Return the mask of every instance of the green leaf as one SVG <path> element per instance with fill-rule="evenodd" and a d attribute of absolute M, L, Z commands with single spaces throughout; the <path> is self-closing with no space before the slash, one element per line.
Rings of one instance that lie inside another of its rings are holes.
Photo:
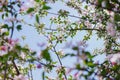
<path fill-rule="evenodd" d="M 22 30 L 22 26 L 21 25 L 17 25 L 17 27 L 16 27 L 18 31 Z"/>
<path fill-rule="evenodd" d="M 117 28 L 116 28 L 119 32 L 120 30 L 120 26 L 117 26 Z"/>
<path fill-rule="evenodd" d="M 46 5 L 45 4 L 42 8 L 42 9 L 47 10 L 51 9 L 52 8 Z"/>
<path fill-rule="evenodd" d="M 120 14 L 116 13 L 114 16 L 114 20 L 116 21 L 120 21 Z"/>
<path fill-rule="evenodd" d="M 36 14 L 36 22 L 39 23 L 39 16 L 40 15 Z"/>
<path fill-rule="evenodd" d="M 92 59 L 94 56 L 91 55 L 90 52 L 86 51 L 83 53 L 86 53 L 84 54 L 88 56 L 88 58 Z"/>
<path fill-rule="evenodd" d="M 9 34 L 8 30 L 7 32 L 4 33 L 7 37 Z"/>
<path fill-rule="evenodd" d="M 87 65 L 90 67 L 94 67 L 95 66 L 92 62 L 88 62 Z"/>
<path fill-rule="evenodd" d="M 80 64 L 76 64 L 76 69 L 80 70 L 81 69 Z"/>
<path fill-rule="evenodd" d="M 73 57 L 77 55 L 73 54 L 75 53 L 69 54 L 70 53 L 66 54 L 61 58 L 64 58 L 68 56 Z"/>
<path fill-rule="evenodd" d="M 8 17 L 8 13 L 5 13 L 5 16 Z"/>
<path fill-rule="evenodd" d="M 45 80 L 45 72 L 42 72 L 42 80 Z"/>
<path fill-rule="evenodd" d="M 32 52 L 31 54 L 33 57 L 36 53 L 37 52 Z"/>
<path fill-rule="evenodd" d="M 51 57 L 49 51 L 48 53 L 48 49 L 44 49 L 46 50 L 43 50 L 41 54 L 43 58 L 47 61 L 50 61 L 51 63 Z"/>
<path fill-rule="evenodd" d="M 101 75 L 104 76 L 107 74 L 107 71 L 103 68 L 101 72 Z"/>
<path fill-rule="evenodd" d="M 5 23 L 2 27 L 2 28 L 6 28 L 9 29 L 8 25 L 6 24 Z"/>
<path fill-rule="evenodd" d="M 68 80 L 73 80 L 72 76 L 71 74 L 68 78 Z"/>
<path fill-rule="evenodd" d="M 4 19 L 4 14 L 2 14 L 2 19 Z"/>
<path fill-rule="evenodd" d="M 40 0 L 35 0 L 36 2 L 40 2 Z"/>
<path fill-rule="evenodd" d="M 34 8 L 29 8 L 27 11 L 27 13 L 30 13 L 34 11 Z"/>
<path fill-rule="evenodd" d="M 74 50 L 78 50 L 78 47 L 74 46 L 76 47 L 71 48 Z"/>
<path fill-rule="evenodd" d="M 86 4 L 85 9 L 88 9 L 88 6 Z"/>

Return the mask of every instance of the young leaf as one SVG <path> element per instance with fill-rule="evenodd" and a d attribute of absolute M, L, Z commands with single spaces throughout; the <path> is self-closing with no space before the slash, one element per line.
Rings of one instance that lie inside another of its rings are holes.
<path fill-rule="evenodd" d="M 27 13 L 30 13 L 34 11 L 34 8 L 29 8 L 27 11 Z"/>
<path fill-rule="evenodd" d="M 44 5 L 42 9 L 47 10 L 51 9 L 52 8 L 46 5 Z"/>
<path fill-rule="evenodd" d="M 39 16 L 40 15 L 36 14 L 36 22 L 39 23 Z"/>
<path fill-rule="evenodd" d="M 43 58 L 47 61 L 51 61 L 51 57 L 49 51 L 48 53 L 48 49 L 44 49 L 46 50 L 43 50 L 41 54 Z"/>

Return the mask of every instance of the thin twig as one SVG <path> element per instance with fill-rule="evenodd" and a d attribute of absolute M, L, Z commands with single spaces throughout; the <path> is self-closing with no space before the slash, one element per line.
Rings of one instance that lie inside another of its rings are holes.
<path fill-rule="evenodd" d="M 55 47 L 57 44 L 54 46 L 53 47 L 54 51 L 57 57 L 62 69 L 64 70 L 64 68 L 61 60 L 55 48 Z M 67 80 L 67 77 L 64 71 L 63 73 L 66 80 Z"/>
<path fill-rule="evenodd" d="M 30 75 L 28 70 L 28 75 L 27 75 L 29 79 L 30 80 Z"/>
<path fill-rule="evenodd" d="M 15 69 L 17 73 L 18 76 L 20 73 L 17 67 L 15 61 L 14 63 L 14 59 L 13 58 L 12 62 Z M 14 30 L 14 22 L 12 20 L 12 28 L 10 38 L 14 37 L 13 36 Z"/>
<path fill-rule="evenodd" d="M 30 68 L 30 72 L 31 80 L 33 80 L 33 76 L 31 66 L 29 61 Z"/>
<path fill-rule="evenodd" d="M 53 47 L 53 49 L 57 57 L 59 62 L 62 69 L 64 68 L 61 60 L 57 52 L 55 47 L 57 46 L 57 42 Z M 53 43 L 49 38 L 49 37 L 45 35 L 43 36 L 47 37 L 51 44 Z M 64 71 L 63 73 L 66 80 L 67 80 L 67 77 Z M 55 65 L 54 67 L 56 67 Z"/>
<path fill-rule="evenodd" d="M 81 17 L 72 15 L 68 15 L 69 17 L 73 17 L 76 18 L 81 19 Z M 48 14 L 59 15 L 59 14 L 51 12 L 48 12 Z"/>
<path fill-rule="evenodd" d="M 15 61 L 14 63 L 14 59 L 13 58 L 12 62 L 15 69 L 17 73 L 17 75 L 20 75 L 20 73 L 17 67 Z"/>
<path fill-rule="evenodd" d="M 12 20 L 12 24 L 11 33 L 10 38 L 12 38 L 14 31 L 14 22 Z"/>
<path fill-rule="evenodd" d="M 69 29 L 66 31 L 72 31 L 83 30 L 87 30 L 96 31 L 100 31 L 104 29 L 100 29 L 90 28 L 85 28 L 83 29 L 77 28 L 75 29 Z M 55 29 L 43 28 L 46 30 L 57 31 L 57 29 Z"/>

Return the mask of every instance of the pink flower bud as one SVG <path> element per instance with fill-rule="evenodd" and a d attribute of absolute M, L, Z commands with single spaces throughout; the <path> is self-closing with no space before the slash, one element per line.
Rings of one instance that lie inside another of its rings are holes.
<path fill-rule="evenodd" d="M 117 63 L 115 62 L 111 62 L 112 65 L 117 65 Z"/>
<path fill-rule="evenodd" d="M 5 51 L 7 50 L 7 47 L 5 46 L 0 46 L 0 50 Z"/>
<path fill-rule="evenodd" d="M 41 64 L 38 64 L 37 67 L 39 69 L 42 67 Z"/>

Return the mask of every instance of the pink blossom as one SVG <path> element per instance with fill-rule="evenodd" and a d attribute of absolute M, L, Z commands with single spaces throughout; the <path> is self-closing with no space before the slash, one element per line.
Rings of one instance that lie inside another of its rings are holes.
<path fill-rule="evenodd" d="M 6 46 L 0 46 L 0 56 L 2 56 L 8 53 L 7 52 L 8 47 Z"/>
<path fill-rule="evenodd" d="M 120 53 L 116 54 L 114 54 L 110 60 L 112 63 L 120 63 L 119 60 L 120 62 Z"/>
<path fill-rule="evenodd" d="M 74 78 L 77 80 L 79 80 L 79 76 L 84 73 L 83 72 L 83 71 L 79 71 L 74 74 Z"/>
<path fill-rule="evenodd" d="M 20 75 L 14 77 L 14 80 L 28 80 L 24 75 L 20 74 Z"/>
<path fill-rule="evenodd" d="M 117 35 L 116 34 L 116 31 L 114 27 L 115 26 L 114 23 L 108 22 L 107 23 L 107 27 L 106 28 L 108 35 L 113 36 Z"/>
<path fill-rule="evenodd" d="M 15 39 L 7 39 L 7 43 L 8 41 L 7 45 L 9 49 L 10 52 L 18 42 L 18 39 L 13 40 Z"/>
<path fill-rule="evenodd" d="M 10 22 L 17 21 L 17 19 L 15 18 L 7 18 L 6 17 L 5 22 Z"/>
<path fill-rule="evenodd" d="M 118 54 L 111 54 L 107 56 L 108 60 L 113 64 L 111 65 L 120 64 L 120 53 L 116 53 Z"/>
<path fill-rule="evenodd" d="M 17 45 L 18 39 L 12 40 L 14 39 L 8 39 L 8 41 L 9 45 L 14 46 L 16 43 Z"/>
<path fill-rule="evenodd" d="M 78 44 L 76 45 L 83 47 L 87 47 L 88 45 L 87 46 L 86 41 L 80 41 L 76 43 Z"/>
<path fill-rule="evenodd" d="M 0 50 L 5 51 L 3 52 L 7 51 L 7 47 L 5 46 L 0 46 Z"/>
<path fill-rule="evenodd" d="M 69 74 L 73 69 L 74 68 L 69 68 L 66 73 L 67 74 Z"/>
<path fill-rule="evenodd" d="M 33 0 L 27 0 L 27 1 L 22 4 L 24 5 L 22 5 L 20 10 L 22 11 L 26 11 L 30 8 L 34 7 L 35 3 L 35 1 Z"/>
<path fill-rule="evenodd" d="M 76 77 L 76 80 L 79 74 L 79 72 L 76 72 L 74 75 L 75 79 Z"/>

